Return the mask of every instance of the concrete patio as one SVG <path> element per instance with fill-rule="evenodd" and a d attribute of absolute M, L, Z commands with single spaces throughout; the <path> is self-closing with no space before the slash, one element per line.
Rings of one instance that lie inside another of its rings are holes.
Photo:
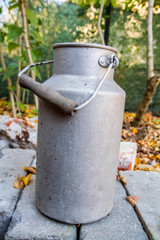
<path fill-rule="evenodd" d="M 28 150 L 5 148 L 1 150 L 0 161 L 0 240 L 27 240 L 31 239 L 38 240 L 102 240 L 127 240 L 141 240 L 150 239 L 159 240 L 160 238 L 160 184 L 160 174 L 155 172 L 129 171 L 120 172 L 120 176 L 125 176 L 127 184 L 123 186 L 122 182 L 117 181 L 116 186 L 114 202 L 114 208 L 108 216 L 99 221 L 89 224 L 82 225 L 78 228 L 74 225 L 70 225 L 58 222 L 48 218 L 38 211 L 35 205 L 35 174 L 31 179 L 30 184 L 21 191 L 12 187 L 17 174 L 26 175 L 22 168 L 26 165 L 28 166 L 35 165 L 35 158 L 36 152 L 33 150 Z M 134 209 L 126 199 L 126 195 L 135 195 L 139 197 L 136 205 Z"/>

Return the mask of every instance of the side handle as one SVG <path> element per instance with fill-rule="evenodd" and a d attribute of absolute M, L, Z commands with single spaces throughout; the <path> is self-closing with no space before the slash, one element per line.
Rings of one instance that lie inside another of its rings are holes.
<path fill-rule="evenodd" d="M 28 76 L 24 74 L 23 74 L 19 76 L 19 83 L 21 87 L 26 88 L 30 90 L 40 98 L 47 102 L 48 102 L 56 106 L 65 114 L 69 115 L 73 115 L 73 112 L 74 108 L 78 106 L 78 105 L 75 101 L 68 99 L 64 97 L 60 94 L 49 87 L 33 80 L 33 79 Z"/>
<path fill-rule="evenodd" d="M 33 67 L 38 65 L 47 64 L 53 63 L 53 60 L 51 60 L 43 62 L 39 62 L 31 64 L 26 67 L 18 74 L 19 80 L 19 82 L 21 86 L 30 90 L 42 99 L 58 107 L 64 114 L 73 115 L 74 115 L 74 113 L 88 105 L 96 96 L 99 90 L 103 84 L 107 76 L 112 68 L 114 69 L 118 66 L 119 62 L 117 57 L 113 54 L 110 56 L 101 56 L 98 61 L 100 66 L 103 67 L 107 68 L 107 69 L 93 93 L 85 102 L 80 105 L 79 105 L 74 101 L 66 98 L 52 89 L 35 81 L 31 78 L 23 74 L 31 67 Z"/>

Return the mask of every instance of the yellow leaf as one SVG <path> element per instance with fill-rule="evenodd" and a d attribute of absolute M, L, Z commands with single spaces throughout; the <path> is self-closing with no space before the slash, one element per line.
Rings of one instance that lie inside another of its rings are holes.
<path fill-rule="evenodd" d="M 155 147 L 155 151 L 160 151 L 160 147 Z"/>
<path fill-rule="evenodd" d="M 156 157 L 156 158 L 160 159 L 160 155 L 159 153 Z"/>
<path fill-rule="evenodd" d="M 29 113 L 28 118 L 31 118 L 35 116 L 34 114 L 30 114 Z"/>
<path fill-rule="evenodd" d="M 125 185 L 127 185 L 127 183 L 125 177 L 123 176 L 124 177 L 120 177 L 120 181 Z"/>
<path fill-rule="evenodd" d="M 140 163 L 141 165 L 142 160 L 138 157 L 136 157 L 135 162 L 135 166 L 139 165 Z"/>
<path fill-rule="evenodd" d="M 138 131 L 135 127 L 131 127 L 132 133 L 134 134 L 138 133 Z"/>
<path fill-rule="evenodd" d="M 29 109 L 26 108 L 25 111 L 25 113 L 29 114 L 28 113 L 30 112 Z"/>
<path fill-rule="evenodd" d="M 156 172 L 160 173 L 160 167 L 156 167 L 155 170 Z"/>
<path fill-rule="evenodd" d="M 136 166 L 135 169 L 135 170 L 148 171 L 154 171 L 155 168 L 151 165 L 149 164 L 140 164 Z"/>
<path fill-rule="evenodd" d="M 136 196 L 126 196 L 126 200 L 134 207 L 135 206 L 138 199 L 138 197 Z"/>
<path fill-rule="evenodd" d="M 24 169 L 25 171 L 29 173 L 36 174 L 36 168 L 34 167 L 29 167 L 25 166 Z"/>
<path fill-rule="evenodd" d="M 34 126 L 26 120 L 23 120 L 25 124 L 32 128 L 34 128 Z"/>
<path fill-rule="evenodd" d="M 30 179 L 32 175 L 33 174 L 29 174 L 25 177 L 21 177 L 22 180 L 25 186 L 26 187 L 29 183 Z"/>
<path fill-rule="evenodd" d="M 19 189 L 23 189 L 24 188 L 24 184 L 20 176 L 20 174 L 18 174 L 13 185 L 13 187 Z"/>

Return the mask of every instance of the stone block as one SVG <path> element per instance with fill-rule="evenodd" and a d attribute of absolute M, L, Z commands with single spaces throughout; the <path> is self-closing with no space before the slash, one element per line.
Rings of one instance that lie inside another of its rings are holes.
<path fill-rule="evenodd" d="M 132 196 L 135 195 L 139 198 L 136 204 L 135 210 L 137 213 L 150 239 L 156 240 L 160 240 L 160 174 L 156 172 L 140 171 L 128 171 L 122 172 L 121 170 L 120 175 L 125 177 L 127 184 L 125 187 L 128 194 Z"/>
<path fill-rule="evenodd" d="M 126 198 L 126 193 L 123 187 L 120 182 L 117 181 L 116 186 L 114 202 L 114 206 L 113 209 L 109 215 L 102 219 L 96 222 L 90 224 L 82 225 L 82 226 L 80 230 L 80 240 L 134 240 L 147 240 L 148 238 L 142 227 L 141 223 L 138 218 L 132 206 L 126 201 L 125 196 Z"/>
<path fill-rule="evenodd" d="M 58 222 L 51 219 L 42 214 L 36 207 L 35 200 L 35 176 L 32 175 L 31 181 L 29 185 L 24 189 L 21 195 L 21 197 L 17 205 L 17 207 L 13 215 L 11 223 L 8 231 L 5 236 L 5 240 L 32 240 L 30 239 L 39 240 L 75 240 L 77 239 L 77 235 L 76 226 L 74 225 L 70 225 Z"/>
<path fill-rule="evenodd" d="M 36 153 L 34 150 L 11 149 L 3 149 L 2 152 L 2 156 L 0 159 L 0 240 L 3 240 L 5 232 L 6 232 L 12 215 L 14 210 L 20 194 L 20 190 L 18 189 L 13 188 L 13 184 L 17 175 L 20 173 L 21 175 L 25 175 L 23 168 L 25 165 L 29 165 L 31 164 Z"/>

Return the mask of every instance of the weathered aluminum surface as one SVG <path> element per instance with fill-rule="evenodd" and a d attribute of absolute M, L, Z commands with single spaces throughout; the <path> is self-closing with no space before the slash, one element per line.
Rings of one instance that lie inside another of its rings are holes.
<path fill-rule="evenodd" d="M 39 99 L 38 143 L 37 158 L 36 203 L 41 212 L 54 219 L 64 222 L 75 224 L 92 222 L 104 217 L 110 212 L 113 206 L 113 199 L 120 142 L 125 96 L 124 92 L 113 80 L 114 69 L 112 69 L 106 79 L 103 85 L 94 99 L 91 103 L 79 111 L 73 116 L 67 116 L 62 113 L 52 105 Z M 99 66 L 98 59 L 105 54 L 110 56 L 113 52 L 111 49 L 83 46 L 68 46 L 63 45 L 55 48 L 54 59 L 54 75 L 44 83 L 66 97 L 74 100 L 79 104 L 83 103 L 94 91 L 105 72 L 106 68 Z"/>
<path fill-rule="evenodd" d="M 67 42 L 63 43 L 57 43 L 53 45 L 53 49 L 60 47 L 77 47 L 79 48 L 84 47 L 95 48 L 99 48 L 113 51 L 113 52 L 117 53 L 117 49 L 114 48 L 109 46 L 99 44 L 91 43 L 78 43 L 70 42 Z"/>

